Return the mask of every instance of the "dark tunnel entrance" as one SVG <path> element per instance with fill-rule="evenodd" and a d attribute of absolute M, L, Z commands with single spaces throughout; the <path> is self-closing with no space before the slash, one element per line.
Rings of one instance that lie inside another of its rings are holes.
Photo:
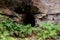
<path fill-rule="evenodd" d="M 36 26 L 35 25 L 35 20 L 34 16 L 31 12 L 31 6 L 23 6 L 25 7 L 20 8 L 22 7 L 17 7 L 14 11 L 18 13 L 25 13 L 26 14 L 26 18 L 25 16 L 23 23 L 25 24 L 23 25 L 31 24 L 32 27 Z M 22 10 L 23 8 L 24 10 L 25 11 Z"/>
<path fill-rule="evenodd" d="M 35 26 L 35 19 L 33 15 L 29 14 L 28 13 L 24 21 L 25 25 L 30 24 L 31 24 L 32 27 Z"/>

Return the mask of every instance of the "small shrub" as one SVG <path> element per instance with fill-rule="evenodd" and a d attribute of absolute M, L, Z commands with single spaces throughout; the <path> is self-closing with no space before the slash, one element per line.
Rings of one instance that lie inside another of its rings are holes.
<path fill-rule="evenodd" d="M 60 24 L 59 23 L 55 24 L 53 24 L 50 22 L 45 22 L 41 24 L 40 27 L 34 29 L 35 32 L 37 36 L 38 36 L 44 40 L 51 39 L 51 38 L 55 39 L 58 38 L 58 35 L 57 35 L 60 31 Z"/>
<path fill-rule="evenodd" d="M 26 25 L 21 25 L 15 22 L 11 21 L 11 19 L 7 20 L 3 20 L 0 24 L 2 26 L 0 27 L 1 31 L 3 31 L 4 33 L 5 30 L 9 32 L 10 35 L 15 35 L 13 34 L 20 36 L 20 37 L 24 37 L 28 34 L 29 35 L 33 34 L 32 33 L 31 25 L 30 24 Z"/>
<path fill-rule="evenodd" d="M 0 40 L 8 40 L 10 38 L 12 38 L 10 40 L 16 40 L 13 38 L 9 36 L 13 35 L 11 36 L 16 36 L 24 38 L 23 37 L 25 38 L 27 36 L 31 36 L 33 34 L 38 38 L 42 38 L 42 40 L 45 40 L 53 38 L 55 39 L 59 37 L 58 34 L 59 32 L 60 34 L 60 23 L 57 23 L 53 24 L 50 22 L 45 22 L 39 25 L 41 26 L 37 27 L 31 27 L 31 24 L 26 25 L 22 25 L 18 23 L 15 22 L 14 23 L 10 17 L 8 20 L 2 20 L 0 23 Z M 1 16 L 2 18 L 4 17 L 2 16 Z"/>

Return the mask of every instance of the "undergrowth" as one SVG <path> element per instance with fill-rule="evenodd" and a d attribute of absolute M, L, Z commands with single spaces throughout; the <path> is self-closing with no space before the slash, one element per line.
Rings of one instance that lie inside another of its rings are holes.
<path fill-rule="evenodd" d="M 18 40 L 10 36 L 12 36 L 17 37 L 24 38 L 28 36 L 30 36 L 34 34 L 37 38 L 40 38 L 43 40 L 52 39 L 52 38 L 55 39 L 59 38 L 59 35 L 58 35 L 60 32 L 60 23 L 57 23 L 53 24 L 50 22 L 45 22 L 39 25 L 41 26 L 37 27 L 31 27 L 31 24 L 26 25 L 22 25 L 18 23 L 12 21 L 10 17 L 8 20 L 4 20 L 0 21 L 0 40 Z M 0 16 L 1 17 L 3 18 L 3 16 Z M 37 39 L 37 40 L 38 40 L 39 39 Z"/>

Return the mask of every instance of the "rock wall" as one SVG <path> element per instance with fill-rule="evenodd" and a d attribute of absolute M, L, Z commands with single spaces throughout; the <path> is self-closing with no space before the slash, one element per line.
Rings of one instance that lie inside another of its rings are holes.
<path fill-rule="evenodd" d="M 35 18 L 36 18 L 36 24 L 40 24 L 41 22 L 50 21 L 54 23 L 55 22 L 59 22 L 60 24 L 60 0 L 32 0 L 34 1 L 33 4 L 35 6 L 39 9 L 40 14 L 37 14 Z"/>
<path fill-rule="evenodd" d="M 33 7 L 33 6 L 32 2 L 33 4 L 32 0 L 0 0 L 0 11 L 4 12 L 1 14 L 7 15 L 14 19 L 15 20 L 19 23 L 24 24 L 29 24 L 29 23 L 33 25 L 35 25 L 35 23 L 34 14 L 38 12 L 37 11 L 36 9 L 38 8 Z"/>
<path fill-rule="evenodd" d="M 18 19 L 20 21 L 20 20 L 25 20 L 28 21 L 28 23 L 32 23 L 34 25 L 34 24 L 38 25 L 38 24 L 41 24 L 42 22 L 45 22 L 45 21 L 50 21 L 54 23 L 54 22 L 60 22 L 60 0 L 0 0 L 0 10 L 2 10 L 5 14 L 8 14 L 8 15 L 15 15 L 18 18 L 15 18 L 15 19 Z M 7 10 L 8 12 L 5 11 Z M 21 16 L 21 15 L 23 15 Z M 29 18 L 31 18 L 29 19 Z M 23 17 L 22 17 L 23 16 Z M 23 21 L 22 21 L 23 22 Z"/>

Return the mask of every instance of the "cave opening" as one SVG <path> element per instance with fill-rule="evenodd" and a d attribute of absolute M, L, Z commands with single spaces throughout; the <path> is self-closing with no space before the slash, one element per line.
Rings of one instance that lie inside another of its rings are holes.
<path fill-rule="evenodd" d="M 30 24 L 31 24 L 32 27 L 35 26 L 35 19 L 33 15 L 29 14 L 28 13 L 24 21 L 25 25 Z"/>
<path fill-rule="evenodd" d="M 23 25 L 31 24 L 32 27 L 36 26 L 35 25 L 35 20 L 34 16 L 31 12 L 31 6 L 27 6 L 27 5 L 23 7 L 17 7 L 14 11 L 19 14 L 19 13 L 23 14 L 24 13 L 26 15 L 23 22 L 25 24 Z"/>

